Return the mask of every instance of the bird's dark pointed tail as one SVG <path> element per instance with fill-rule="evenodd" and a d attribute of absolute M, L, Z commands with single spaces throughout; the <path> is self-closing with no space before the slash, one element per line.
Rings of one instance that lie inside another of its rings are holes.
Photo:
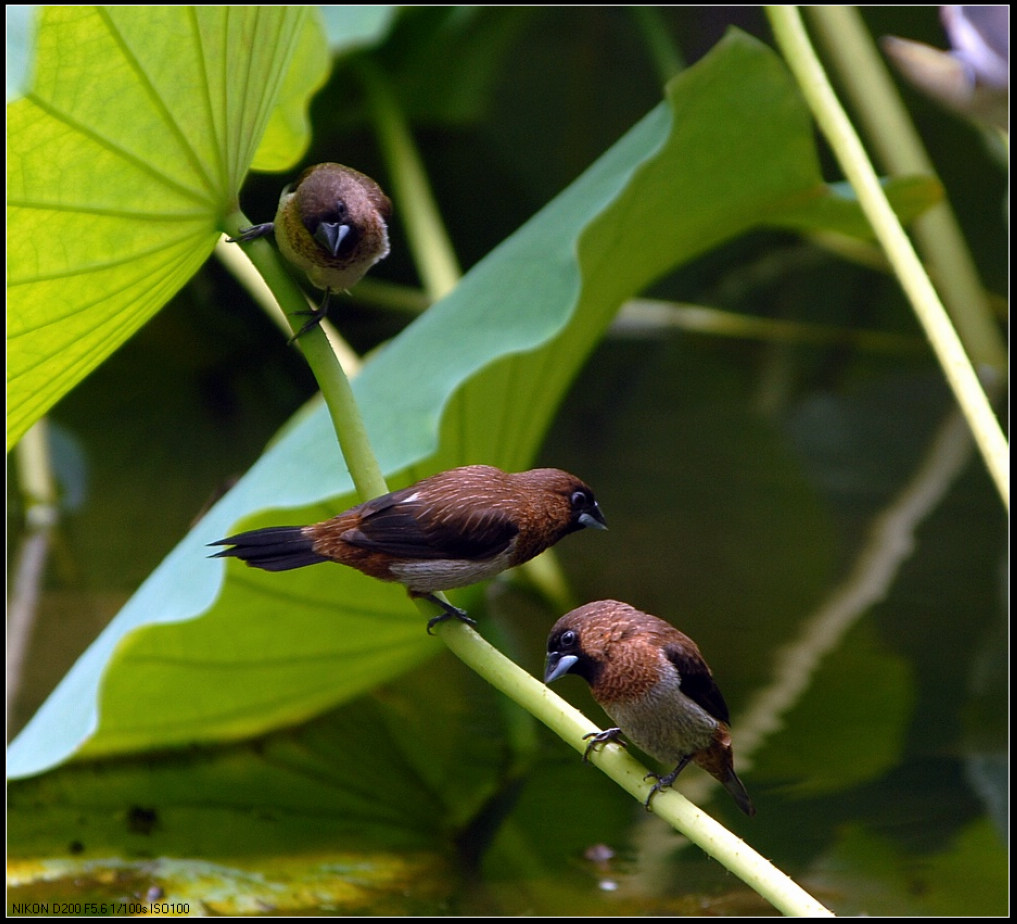
<path fill-rule="evenodd" d="M 239 534 L 208 544 L 212 546 L 229 545 L 234 546 L 220 551 L 209 557 L 238 557 L 251 566 L 270 571 L 285 571 L 330 560 L 314 551 L 312 539 L 305 534 L 303 527 L 269 527 Z"/>

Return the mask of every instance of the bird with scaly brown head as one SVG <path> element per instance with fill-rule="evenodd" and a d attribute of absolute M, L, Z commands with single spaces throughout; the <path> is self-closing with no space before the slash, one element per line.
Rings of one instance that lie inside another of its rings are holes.
<path fill-rule="evenodd" d="M 274 232 L 279 251 L 292 263 L 306 273 L 312 284 L 325 292 L 322 303 L 293 339 L 298 337 L 325 317 L 331 292 L 348 289 L 360 280 L 371 267 L 390 253 L 386 221 L 391 217 L 392 203 L 373 179 L 349 167 L 334 163 L 323 163 L 308 168 L 282 191 L 274 221 L 243 229 L 231 242 L 246 242 Z"/>
<path fill-rule="evenodd" d="M 451 616 L 473 624 L 464 611 L 433 596 L 437 592 L 474 584 L 532 559 L 570 533 L 586 528 L 605 529 L 606 523 L 591 489 L 577 477 L 559 469 L 542 468 L 511 474 L 489 465 L 468 465 L 435 474 L 409 486 L 365 502 L 320 523 L 304 526 L 270 527 L 241 533 L 210 544 L 232 546 L 211 557 L 238 557 L 251 566 L 271 571 L 283 571 L 328 561 L 346 565 L 380 580 L 402 583 L 412 597 L 428 597 L 445 612 L 429 621 L 428 629 Z"/>
<path fill-rule="evenodd" d="M 695 641 L 665 621 L 617 600 L 601 600 L 576 608 L 556 621 L 548 637 L 545 684 L 571 672 L 588 681 L 593 697 L 618 726 L 593 735 L 584 755 L 584 761 L 592 748 L 625 735 L 644 752 L 666 764 L 677 764 L 668 775 L 649 774 L 656 781 L 645 802 L 647 809 L 654 794 L 670 786 L 691 760 L 703 768 L 725 787 L 745 814 L 755 815 L 755 809 L 742 782 L 734 771 L 728 708 Z"/>

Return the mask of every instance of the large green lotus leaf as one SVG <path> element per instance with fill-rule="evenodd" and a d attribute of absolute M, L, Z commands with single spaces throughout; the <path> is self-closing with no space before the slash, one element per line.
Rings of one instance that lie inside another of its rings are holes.
<path fill-rule="evenodd" d="M 34 76 L 27 96 L 8 105 L 8 448 L 60 398 L 148 320 L 192 276 L 210 254 L 250 165 L 280 170 L 297 162 L 309 142 L 305 113 L 311 93 L 325 80 L 328 63 L 324 39 L 317 17 L 307 7 L 126 7 L 46 7 L 41 11 Z"/>
<path fill-rule="evenodd" d="M 776 226 L 804 232 L 822 231 L 835 229 L 846 235 L 863 238 L 872 237 L 867 219 L 858 207 L 853 188 L 848 183 L 827 184 L 815 190 L 815 195 L 802 204 L 786 203 L 771 218 L 770 223 Z M 898 214 L 907 215 L 917 214 L 942 195 L 942 188 L 937 179 L 926 176 L 912 176 L 898 178 L 884 185 L 891 197 Z"/>
<path fill-rule="evenodd" d="M 443 467 L 481 461 L 516 470 L 530 464 L 567 387 L 623 301 L 656 278 L 709 248 L 791 211 L 799 217 L 814 200 L 837 231 L 859 225 L 853 205 L 829 210 L 823 200 L 839 193 L 822 185 L 808 114 L 781 61 L 767 47 L 733 31 L 707 57 L 670 83 L 666 98 L 558 197 L 472 269 L 455 289 L 371 359 L 353 385 L 375 451 L 392 488 Z M 81 658 L 9 749 L 8 770 L 14 776 L 34 774 L 78 754 L 92 756 L 245 736 L 306 718 L 378 684 L 441 649 L 401 590 L 332 563 L 274 575 L 208 557 L 207 544 L 242 528 L 318 521 L 357 501 L 324 409 L 316 401 L 293 421 L 231 492 L 182 540 Z M 566 542 L 592 542 L 601 537 L 580 534 Z"/>
<path fill-rule="evenodd" d="M 249 743 L 174 752 L 153 760 L 148 756 L 72 764 L 11 787 L 8 882 L 18 895 L 76 897 L 113 901 L 136 876 L 162 889 L 166 901 L 188 903 L 207 912 L 231 914 L 329 909 L 334 913 L 439 913 L 459 881 L 450 862 L 453 839 L 490 798 L 491 782 L 504 768 L 505 740 L 499 693 L 467 670 L 456 670 L 452 654 L 445 653 L 447 664 L 436 679 L 429 670 L 405 675 L 381 697 L 364 697 L 292 731 L 287 729 Z M 482 722 L 489 734 L 475 734 L 476 722 Z"/>

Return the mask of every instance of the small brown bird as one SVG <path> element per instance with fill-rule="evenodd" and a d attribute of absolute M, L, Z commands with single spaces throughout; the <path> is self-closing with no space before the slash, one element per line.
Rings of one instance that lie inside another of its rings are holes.
<path fill-rule="evenodd" d="M 274 221 L 246 228 L 230 242 L 245 242 L 274 232 L 280 252 L 294 265 L 305 271 L 312 284 L 325 291 L 323 302 L 296 336 L 298 337 L 325 317 L 331 292 L 348 289 L 360 280 L 370 267 L 389 254 L 387 223 L 392 211 L 391 202 L 374 180 L 351 168 L 336 163 L 322 163 L 306 169 L 294 184 L 288 185 L 282 192 Z"/>
<path fill-rule="evenodd" d="M 326 521 L 307 526 L 263 528 L 228 537 L 210 545 L 233 545 L 211 557 L 240 557 L 249 565 L 271 571 L 283 571 L 327 561 L 342 563 L 378 579 L 404 584 L 411 596 L 428 597 L 445 611 L 429 621 L 428 628 L 452 616 L 473 624 L 464 611 L 434 597 L 433 593 L 479 582 L 533 558 L 570 533 L 586 528 L 606 529 L 604 518 L 590 488 L 575 476 L 557 469 L 543 468 L 510 474 L 488 465 L 470 465 L 438 473 L 409 486 L 358 505 Z"/>
<path fill-rule="evenodd" d="M 671 786 L 684 767 L 692 760 L 723 784 L 746 815 L 755 815 L 755 809 L 733 766 L 728 708 L 701 653 L 693 640 L 661 619 L 614 600 L 600 600 L 572 610 L 557 621 L 549 634 L 544 682 L 549 683 L 569 672 L 580 675 L 589 683 L 593 696 L 617 726 L 591 736 L 584 761 L 592 748 L 624 734 L 643 751 L 665 763 L 678 762 L 674 770 L 665 776 L 650 774 L 656 781 L 645 803 L 648 809 L 654 793 Z"/>

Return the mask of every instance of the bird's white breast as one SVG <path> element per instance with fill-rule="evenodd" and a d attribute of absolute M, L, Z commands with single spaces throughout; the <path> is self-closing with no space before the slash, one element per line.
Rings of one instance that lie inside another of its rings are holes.
<path fill-rule="evenodd" d="M 412 591 L 419 593 L 427 593 L 467 586 L 493 577 L 507 568 L 515 545 L 514 540 L 505 550 L 495 557 L 483 560 L 451 559 L 408 560 L 390 565 L 389 570 L 396 579 Z"/>
<path fill-rule="evenodd" d="M 684 756 L 698 751 L 709 746 L 718 722 L 701 707 L 682 693 L 675 676 L 659 682 L 644 695 L 634 700 L 618 699 L 605 706 L 605 710 L 632 742 L 645 752 L 663 762 L 676 762 Z"/>

